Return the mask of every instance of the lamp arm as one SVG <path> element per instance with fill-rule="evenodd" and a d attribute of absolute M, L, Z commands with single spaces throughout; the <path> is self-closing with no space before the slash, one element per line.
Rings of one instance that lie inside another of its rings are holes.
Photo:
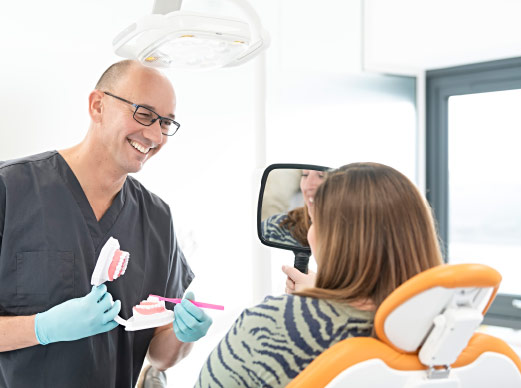
<path fill-rule="evenodd" d="M 182 0 L 155 0 L 152 12 L 154 14 L 163 14 L 163 15 L 167 14 L 171 12 L 180 10 L 182 4 Z"/>
<path fill-rule="evenodd" d="M 234 4 L 243 11 L 246 16 L 251 23 L 250 26 L 250 31 L 252 43 L 254 43 L 260 40 L 260 32 L 262 28 L 261 25 L 260 19 L 257 13 L 253 7 L 245 0 L 227 0 Z"/>
<path fill-rule="evenodd" d="M 249 4 L 247 0 L 228 0 L 242 10 L 249 22 L 251 41 L 251 45 L 249 49 L 234 61 L 224 67 L 232 67 L 237 66 L 246 62 L 250 59 L 255 52 L 265 50 L 270 44 L 270 35 L 262 28 L 259 16 L 253 7 Z"/>

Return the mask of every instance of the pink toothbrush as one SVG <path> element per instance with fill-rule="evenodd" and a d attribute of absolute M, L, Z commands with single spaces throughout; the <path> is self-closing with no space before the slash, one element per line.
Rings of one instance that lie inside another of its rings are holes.
<path fill-rule="evenodd" d="M 220 310 L 224 310 L 224 306 L 200 302 L 198 302 L 190 300 L 194 305 L 202 308 L 206 308 Z M 153 297 L 157 298 L 162 301 L 167 301 L 176 304 L 181 303 L 181 299 L 177 298 L 166 298 L 161 296 L 155 295 L 150 294 L 149 297 Z"/>

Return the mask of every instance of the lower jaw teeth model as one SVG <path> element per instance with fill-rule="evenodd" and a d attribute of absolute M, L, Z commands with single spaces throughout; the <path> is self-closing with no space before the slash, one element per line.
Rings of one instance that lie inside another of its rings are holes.
<path fill-rule="evenodd" d="M 158 298 L 149 296 L 146 301 L 142 301 L 140 304 L 133 307 L 133 316 L 127 320 L 121 319 L 119 316 L 115 318 L 116 322 L 124 326 L 126 331 L 133 331 L 156 327 L 171 323 L 174 319 L 174 312 L 166 309 L 164 301 L 160 301 Z"/>

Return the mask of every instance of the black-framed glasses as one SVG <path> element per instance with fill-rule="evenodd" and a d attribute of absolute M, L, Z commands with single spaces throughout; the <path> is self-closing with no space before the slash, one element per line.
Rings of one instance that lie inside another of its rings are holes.
<path fill-rule="evenodd" d="M 158 114 L 152 110 L 144 106 L 133 103 L 125 99 L 108 92 L 102 92 L 105 94 L 112 97 L 124 102 L 130 105 L 135 108 L 133 115 L 134 120 L 141 124 L 145 126 L 150 126 L 159 120 L 163 135 L 172 136 L 176 133 L 180 126 L 179 123 L 170 118 L 163 117 Z"/>

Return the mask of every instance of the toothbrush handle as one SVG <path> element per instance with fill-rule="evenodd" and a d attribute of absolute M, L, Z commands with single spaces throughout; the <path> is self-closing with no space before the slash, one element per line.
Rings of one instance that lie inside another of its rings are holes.
<path fill-rule="evenodd" d="M 202 302 L 198 302 L 190 300 L 193 304 L 199 307 L 204 308 L 219 310 L 224 310 L 224 306 L 220 305 L 211 304 Z"/>
<path fill-rule="evenodd" d="M 220 305 L 211 304 L 202 302 L 198 302 L 190 300 L 191 303 L 198 307 L 205 308 L 220 310 L 224 310 L 224 306 Z M 177 304 L 181 303 L 181 299 L 177 298 L 166 298 L 161 296 L 155 295 L 149 295 L 152 297 L 158 298 L 159 300 L 166 301 Z"/>

